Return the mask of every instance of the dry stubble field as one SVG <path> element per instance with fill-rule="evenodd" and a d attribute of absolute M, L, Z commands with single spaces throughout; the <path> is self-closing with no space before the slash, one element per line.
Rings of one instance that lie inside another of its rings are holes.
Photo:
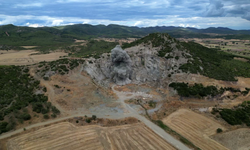
<path fill-rule="evenodd" d="M 217 128 L 221 128 L 225 132 L 225 128 L 221 125 L 213 120 L 191 111 L 186 109 L 179 109 L 179 110 L 173 113 L 167 117 L 163 119 L 163 122 L 171 128 L 186 138 L 199 148 L 206 150 L 226 150 L 227 148 L 217 142 L 209 137 L 210 136 L 217 133 L 216 132 Z"/>
<path fill-rule="evenodd" d="M 76 126 L 71 123 L 67 122 L 63 122 L 42 128 L 33 132 L 28 133 L 20 135 L 11 139 L 7 141 L 7 148 L 13 150 L 36 150 L 40 149 L 67 150 L 72 149 L 76 150 L 80 149 L 89 150 L 105 149 L 110 150 L 114 150 L 119 149 L 128 150 L 135 149 L 142 150 L 146 149 L 157 150 L 163 149 L 162 150 L 168 149 L 169 150 L 176 149 L 168 143 L 143 124 L 139 123 L 134 124 L 117 126 L 107 127 L 103 127 L 96 125 L 80 126 Z"/>
<path fill-rule="evenodd" d="M 56 60 L 60 58 L 60 56 L 66 56 L 67 54 L 68 53 L 62 52 L 55 52 L 47 54 L 42 54 L 34 55 L 34 54 L 39 52 L 32 50 L 27 50 L 17 51 L 11 50 L 9 51 L 0 51 L 0 65 L 28 65 L 37 63 L 43 61 L 52 61 Z"/>

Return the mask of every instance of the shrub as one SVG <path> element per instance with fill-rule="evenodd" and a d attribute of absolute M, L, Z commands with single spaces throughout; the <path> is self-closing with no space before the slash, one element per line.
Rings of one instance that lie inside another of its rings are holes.
<path fill-rule="evenodd" d="M 97 116 L 96 118 L 96 115 L 92 115 L 92 119 L 95 120 L 96 120 Z"/>
<path fill-rule="evenodd" d="M 51 117 L 56 118 L 57 116 L 57 115 L 53 113 L 52 115 L 51 113 Z"/>
<path fill-rule="evenodd" d="M 49 77 L 43 77 L 43 79 L 47 81 L 48 79 L 49 81 Z"/>
<path fill-rule="evenodd" d="M 60 111 L 54 106 L 52 106 L 52 111 L 53 113 L 58 115 L 59 113 L 60 115 Z"/>
<path fill-rule="evenodd" d="M 88 118 L 84 120 L 87 122 L 88 123 L 92 122 L 91 121 L 91 119 Z"/>
<path fill-rule="evenodd" d="M 20 118 L 24 120 L 30 120 L 31 118 L 30 114 L 26 113 L 22 113 L 24 114 L 21 114 Z"/>
<path fill-rule="evenodd" d="M 43 118 L 44 116 L 44 119 L 49 119 L 50 118 L 48 114 L 44 114 Z"/>
<path fill-rule="evenodd" d="M 220 133 L 224 131 L 220 128 L 219 127 L 216 131 L 218 132 L 216 133 Z"/>

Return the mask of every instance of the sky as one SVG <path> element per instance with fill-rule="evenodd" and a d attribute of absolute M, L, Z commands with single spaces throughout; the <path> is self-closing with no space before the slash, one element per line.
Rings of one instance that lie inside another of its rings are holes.
<path fill-rule="evenodd" d="M 91 24 L 93 25 L 102 24 L 106 25 L 111 24 L 116 24 L 130 26 L 146 27 L 155 26 L 175 26 L 200 28 L 217 27 L 228 27 L 234 29 L 245 29 L 250 30 L 250 0 L 152 0 L 83 0 L 4 0 L 0 0 L 0 25 L 11 24 L 19 26 L 41 27 L 46 26 L 58 26 L 76 24 Z"/>

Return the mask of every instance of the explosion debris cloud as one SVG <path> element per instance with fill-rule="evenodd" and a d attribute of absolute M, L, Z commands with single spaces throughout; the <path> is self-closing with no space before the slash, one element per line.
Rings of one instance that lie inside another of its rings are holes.
<path fill-rule="evenodd" d="M 131 65 L 131 61 L 130 57 L 127 53 L 127 52 L 123 50 L 120 46 L 121 45 L 117 45 L 114 49 L 111 50 L 111 62 L 112 60 L 111 67 L 111 80 L 117 84 L 118 85 L 123 85 L 127 84 L 131 82 L 131 76 L 132 72 Z"/>

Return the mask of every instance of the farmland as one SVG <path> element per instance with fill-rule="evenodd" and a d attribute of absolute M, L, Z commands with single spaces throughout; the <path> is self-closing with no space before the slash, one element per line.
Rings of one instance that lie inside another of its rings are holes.
<path fill-rule="evenodd" d="M 227 130 L 222 126 L 216 122 L 210 119 L 198 114 L 186 109 L 179 109 L 179 110 L 173 113 L 167 117 L 163 119 L 163 122 L 171 128 L 186 138 L 199 148 L 208 150 L 211 149 L 215 149 L 226 150 L 227 148 L 208 137 L 214 134 L 216 134 L 216 130 L 217 128 L 221 128 L 223 130 Z"/>
<path fill-rule="evenodd" d="M 0 65 L 28 65 L 37 63 L 43 61 L 51 61 L 56 60 L 60 58 L 60 56 L 66 56 L 67 54 L 68 53 L 60 52 L 55 52 L 47 54 L 41 54 L 37 55 L 38 52 L 33 50 L 25 50 L 19 51 L 12 50 L 8 51 L 0 51 Z"/>
<path fill-rule="evenodd" d="M 165 149 L 173 150 L 174 148 L 164 140 L 143 124 L 139 123 L 128 125 L 115 126 L 107 127 L 103 127 L 96 125 L 80 126 L 76 126 L 71 123 L 67 122 L 64 122 L 53 125 L 25 134 L 14 137 L 7 141 L 7 148 L 12 150 L 33 149 L 52 149 L 56 150 L 67 149 L 84 149 L 88 150 L 93 149 L 131 149 L 150 149 L 154 150 Z"/>

